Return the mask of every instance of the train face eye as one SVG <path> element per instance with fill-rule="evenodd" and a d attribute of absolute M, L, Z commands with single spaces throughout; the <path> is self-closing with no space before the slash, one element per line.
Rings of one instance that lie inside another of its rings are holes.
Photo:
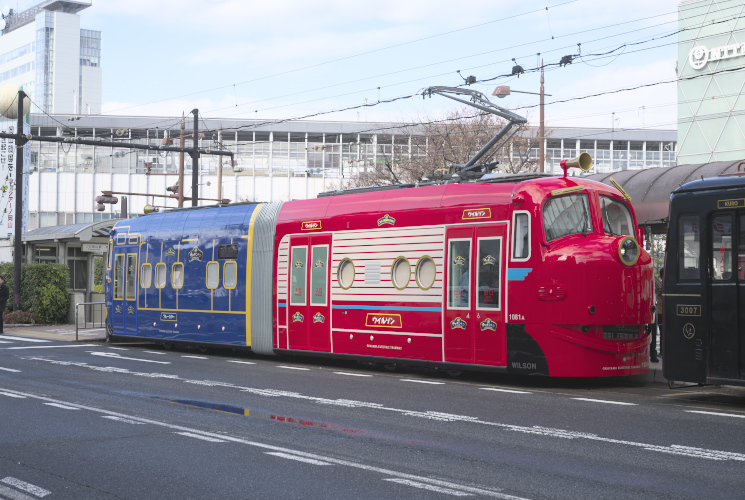
<path fill-rule="evenodd" d="M 634 265 L 638 260 L 640 256 L 640 248 L 638 242 L 632 237 L 628 236 L 619 241 L 619 256 L 622 263 L 628 266 Z"/>

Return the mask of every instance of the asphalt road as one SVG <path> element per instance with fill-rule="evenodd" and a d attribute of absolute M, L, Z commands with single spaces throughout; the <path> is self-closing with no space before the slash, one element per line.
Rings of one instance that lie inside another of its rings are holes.
<path fill-rule="evenodd" d="M 745 388 L 682 386 L 670 391 L 666 385 L 614 380 L 556 380 L 519 378 L 490 374 L 468 374 L 455 378 L 440 372 L 420 370 L 388 371 L 380 367 L 328 360 L 262 357 L 227 351 L 168 351 L 153 345 L 78 343 L 7 335 L 0 338 L 0 499 L 119 499 L 292 498 L 313 499 L 448 498 L 452 497 L 549 499 L 608 498 L 744 498 L 745 487 Z"/>

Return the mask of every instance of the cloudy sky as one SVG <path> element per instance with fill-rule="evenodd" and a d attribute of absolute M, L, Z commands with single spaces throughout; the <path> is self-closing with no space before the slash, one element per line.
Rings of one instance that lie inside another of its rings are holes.
<path fill-rule="evenodd" d="M 441 116 L 459 104 L 439 96 L 427 100 L 414 94 L 429 86 L 452 86 L 464 83 L 460 75 L 477 77 L 478 82 L 470 87 L 490 96 L 496 85 L 508 85 L 517 90 L 539 92 L 539 57 L 546 61 L 546 118 L 549 126 L 574 126 L 672 129 L 676 127 L 676 84 L 659 82 L 675 80 L 678 0 L 461 0 L 382 0 L 372 1 L 346 0 L 92 0 L 92 7 L 81 12 L 81 27 L 103 31 L 103 109 L 105 114 L 177 116 L 196 108 L 207 118 L 289 119 L 319 113 L 314 120 L 413 121 Z M 538 120 L 538 96 L 514 93 L 498 103 L 528 117 L 533 124 Z M 512 77 L 513 58 L 527 71 L 519 78 Z M 18 0 L 9 6 L 22 10 L 39 2 Z M 572 64 L 559 68 L 560 59 L 574 55 Z M 605 95 L 578 99 L 598 92 Z M 636 90 L 621 90 L 651 84 Z"/>

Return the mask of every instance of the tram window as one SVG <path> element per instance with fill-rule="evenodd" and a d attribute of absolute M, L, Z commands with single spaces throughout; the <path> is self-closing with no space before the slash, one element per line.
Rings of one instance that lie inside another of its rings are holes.
<path fill-rule="evenodd" d="M 699 217 L 695 215 L 680 216 L 678 229 L 679 235 L 678 248 L 679 278 L 681 281 L 688 280 L 696 280 L 700 279 L 700 248 L 699 225 Z"/>
<path fill-rule="evenodd" d="M 306 296 L 307 272 L 306 266 L 307 264 L 307 247 L 292 247 L 291 272 L 291 304 L 304 305 Z"/>
<path fill-rule="evenodd" d="M 140 282 L 142 288 L 148 288 L 152 286 L 152 264 L 146 263 L 141 265 L 141 271 Z"/>
<path fill-rule="evenodd" d="M 738 255 L 738 278 L 741 280 L 745 280 L 745 215 L 741 215 L 739 218 L 739 235 L 738 242 L 739 240 Z"/>
<path fill-rule="evenodd" d="M 166 284 L 166 263 L 157 263 L 155 269 L 155 288 L 164 288 Z"/>
<path fill-rule="evenodd" d="M 114 276 L 114 300 L 120 300 L 124 299 L 125 281 L 125 275 L 124 271 L 125 261 L 125 254 L 117 254 L 115 259 Z"/>
<path fill-rule="evenodd" d="M 606 196 L 600 196 L 601 207 L 601 211 L 604 228 L 605 233 L 616 236 L 626 235 L 635 236 L 633 220 L 631 213 L 626 205 L 622 202 Z"/>
<path fill-rule="evenodd" d="M 224 288 L 228 289 L 232 289 L 236 288 L 237 284 L 237 261 L 229 261 L 224 263 L 224 271 L 223 284 Z"/>
<path fill-rule="evenodd" d="M 501 249 L 501 239 L 497 238 L 479 239 L 478 285 L 478 308 L 500 309 L 500 275 Z"/>
<path fill-rule="evenodd" d="M 417 284 L 422 290 L 428 290 L 433 286 L 436 278 L 436 266 L 433 260 L 428 256 L 423 256 L 417 264 L 415 276 Z"/>
<path fill-rule="evenodd" d="M 219 284 L 219 263 L 216 261 L 211 261 L 207 263 L 206 270 L 206 285 L 208 289 L 214 289 L 218 288 Z"/>
<path fill-rule="evenodd" d="M 546 236 L 548 242 L 568 235 L 593 232 L 592 220 L 590 216 L 588 196 L 585 194 L 573 194 L 550 199 L 546 204 L 543 211 Z"/>
<path fill-rule="evenodd" d="M 530 256 L 530 242 L 529 238 L 530 234 L 530 223 L 529 214 L 525 212 L 515 214 L 513 246 L 513 260 L 527 260 Z"/>
<path fill-rule="evenodd" d="M 449 252 L 449 275 L 448 286 L 449 290 L 448 297 L 449 307 L 454 308 L 462 307 L 466 308 L 470 306 L 471 291 L 470 266 L 471 243 L 470 240 L 451 240 Z"/>
<path fill-rule="evenodd" d="M 113 253 L 114 243 L 112 239 L 109 240 L 108 249 L 107 269 L 112 269 L 113 261 Z"/>
<path fill-rule="evenodd" d="M 353 261 L 345 258 L 340 262 L 337 272 L 337 279 L 339 284 L 341 288 L 345 289 L 349 289 L 353 284 L 355 276 L 355 267 Z"/>
<path fill-rule="evenodd" d="M 411 278 L 411 266 L 409 262 L 405 257 L 401 256 L 396 259 L 393 264 L 391 270 L 391 276 L 393 285 L 399 290 L 404 290 L 410 282 Z"/>
<path fill-rule="evenodd" d="M 181 262 L 177 262 L 172 265 L 172 287 L 176 289 L 182 288 L 184 284 L 184 264 Z"/>
<path fill-rule="evenodd" d="M 714 281 L 729 281 L 732 277 L 732 215 L 719 215 L 712 218 L 711 230 L 712 258 L 711 279 Z"/>
<path fill-rule="evenodd" d="M 136 282 L 137 282 L 137 254 L 127 254 L 126 287 L 126 296 L 127 300 L 135 300 L 137 296 Z"/>
<path fill-rule="evenodd" d="M 316 305 L 325 305 L 327 300 L 328 276 L 328 260 L 329 246 L 312 246 L 312 259 L 313 267 L 311 273 L 311 304 Z"/>
<path fill-rule="evenodd" d="M 227 244 L 225 245 L 218 245 L 218 259 L 238 259 L 238 244 Z"/>

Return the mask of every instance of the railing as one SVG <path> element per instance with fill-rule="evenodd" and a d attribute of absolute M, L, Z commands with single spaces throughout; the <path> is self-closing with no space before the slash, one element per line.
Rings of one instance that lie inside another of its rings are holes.
<path fill-rule="evenodd" d="M 97 331 L 101 331 L 101 337 L 95 334 L 92 336 L 97 339 L 99 338 L 106 339 L 106 302 L 89 302 L 87 303 L 77 303 L 75 306 L 75 325 L 76 329 L 75 336 L 75 340 L 79 341 L 79 331 L 87 331 L 92 332 Z M 82 319 L 79 312 L 81 306 L 84 307 Z M 89 337 L 92 335 L 88 334 Z"/>

